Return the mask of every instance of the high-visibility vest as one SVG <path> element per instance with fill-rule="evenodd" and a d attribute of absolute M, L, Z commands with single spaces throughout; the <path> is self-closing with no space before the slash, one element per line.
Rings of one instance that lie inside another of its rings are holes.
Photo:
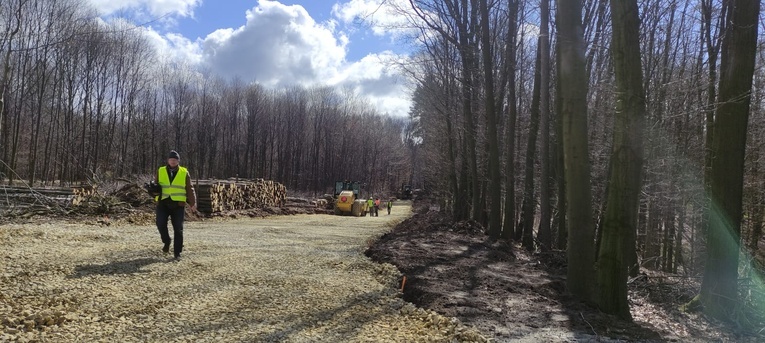
<path fill-rule="evenodd" d="M 186 185 L 187 169 L 179 166 L 176 174 L 172 182 L 170 181 L 166 166 L 164 166 L 159 168 L 158 175 L 158 180 L 162 190 L 161 195 L 155 198 L 156 201 L 163 200 L 170 197 L 173 201 L 185 202 L 187 200 L 186 193 Z"/>
<path fill-rule="evenodd" d="M 369 208 L 370 206 L 370 208 L 374 206 L 374 204 L 373 200 L 369 199 L 367 202 Z"/>

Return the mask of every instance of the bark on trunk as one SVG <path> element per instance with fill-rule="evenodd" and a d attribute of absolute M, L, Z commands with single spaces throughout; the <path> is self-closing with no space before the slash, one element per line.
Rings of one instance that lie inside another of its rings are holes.
<path fill-rule="evenodd" d="M 719 105 L 716 112 L 712 143 L 708 193 L 710 197 L 707 236 L 707 261 L 699 298 L 706 313 L 719 319 L 729 319 L 737 298 L 737 281 L 742 215 L 742 197 L 745 153 L 752 84 L 755 62 L 760 0 L 733 0 L 730 5 L 730 26 L 723 39 L 719 93 Z"/>
<path fill-rule="evenodd" d="M 523 247 L 530 251 L 534 249 L 533 233 L 534 215 L 536 208 L 535 185 L 535 168 L 537 152 L 536 147 L 539 127 L 540 113 L 540 104 L 541 50 L 537 49 L 531 109 L 529 133 L 526 152 L 524 182 L 524 195 L 521 212 L 521 218 L 517 230 L 516 237 L 521 237 Z"/>
<path fill-rule="evenodd" d="M 634 251 L 634 240 L 638 219 L 639 194 L 641 189 L 643 156 L 643 129 L 645 113 L 645 96 L 643 84 L 639 38 L 639 22 L 637 0 L 610 0 L 613 24 L 612 51 L 617 89 L 617 103 L 611 167 L 612 171 L 603 228 L 603 238 L 598 260 L 599 307 L 603 311 L 631 321 L 631 317 L 627 295 L 627 262 L 630 251 Z"/>
<path fill-rule="evenodd" d="M 505 190 L 504 217 L 502 238 L 509 242 L 512 238 L 516 215 L 515 205 L 515 135 L 517 116 L 516 93 L 516 51 L 515 47 L 516 41 L 516 33 L 518 10 L 518 4 L 516 0 L 508 0 L 508 9 L 510 17 L 509 23 L 509 27 L 506 39 L 506 64 L 505 71 L 507 74 L 507 117 L 505 144 L 506 151 L 505 174 Z"/>
<path fill-rule="evenodd" d="M 543 251 L 549 250 L 552 245 L 552 236 L 550 224 L 551 217 L 550 180 L 550 165 L 551 161 L 550 154 L 550 95 L 549 91 L 550 85 L 549 21 L 549 0 L 541 0 L 540 8 L 541 16 L 540 51 L 541 51 L 540 62 L 541 66 L 540 70 L 541 74 L 540 79 L 540 124 L 541 128 L 540 155 L 541 160 L 540 167 L 540 220 L 537 237 L 540 247 Z"/>
<path fill-rule="evenodd" d="M 488 231 L 491 238 L 498 239 L 501 233 L 501 186 L 500 157 L 498 135 L 498 122 L 495 107 L 494 80 L 494 72 L 493 53 L 489 23 L 489 12 L 487 0 L 480 0 L 481 22 L 481 35 L 483 58 L 484 73 L 486 92 L 486 98 L 485 102 L 487 122 L 489 155 L 489 179 L 488 188 L 489 206 Z"/>
<path fill-rule="evenodd" d="M 561 62 L 558 79 L 561 84 L 561 106 L 563 121 L 563 132 L 565 175 L 567 202 L 568 238 L 569 247 L 567 253 L 568 264 L 567 275 L 567 285 L 570 292 L 579 299 L 591 301 L 594 267 L 594 228 L 592 216 L 590 177 L 590 165 L 588 149 L 587 94 L 587 80 L 584 51 L 583 26 L 581 21 L 582 7 L 582 0 L 557 0 L 557 22 L 559 35 L 558 46 Z"/>

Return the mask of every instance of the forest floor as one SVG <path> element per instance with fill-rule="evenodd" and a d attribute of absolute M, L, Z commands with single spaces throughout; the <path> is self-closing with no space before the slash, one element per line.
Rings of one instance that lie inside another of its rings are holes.
<path fill-rule="evenodd" d="M 28 222 L 0 225 L 0 342 L 454 342 L 488 342 L 478 331 L 449 318 L 416 307 L 402 300 L 398 285 L 400 274 L 392 265 L 375 263 L 362 254 L 368 245 L 394 225 L 410 215 L 409 206 L 395 206 L 393 215 L 361 218 L 326 215 L 273 216 L 266 218 L 214 218 L 189 222 L 184 229 L 184 257 L 177 262 L 160 251 L 161 243 L 154 224 L 137 224 L 118 221 L 78 222 L 32 219 Z"/>
<path fill-rule="evenodd" d="M 698 290 L 698 280 L 641 270 L 641 276 L 629 281 L 629 299 L 634 322 L 628 322 L 606 314 L 575 300 L 565 290 L 566 257 L 564 252 L 532 254 L 518 247 L 502 242 L 489 242 L 481 226 L 473 222 L 451 223 L 439 214 L 423 209 L 384 235 L 367 250 L 366 255 L 377 261 L 396 265 L 406 278 L 404 286 L 404 299 L 416 305 L 459 320 L 480 330 L 486 336 L 498 342 L 572 341 L 679 341 L 717 341 L 762 342 L 765 337 L 751 332 L 743 334 L 728 326 L 709 320 L 701 314 L 681 312 L 679 307 L 691 300 Z"/>
<path fill-rule="evenodd" d="M 394 207 L 393 217 L 363 218 L 328 216 L 279 216 L 283 214 L 321 214 L 329 211 L 296 204 L 290 207 L 231 212 L 211 218 L 189 215 L 189 255 L 176 266 L 155 251 L 158 239 L 150 205 L 117 214 L 70 216 L 54 219 L 45 216 L 2 218 L 0 225 L 0 244 L 4 249 L 4 268 L 0 274 L 0 340 L 31 341 L 109 340 L 116 337 L 138 341 L 235 341 L 239 340 L 304 342 L 337 339 L 341 341 L 484 341 L 484 337 L 496 342 L 735 341 L 765 341 L 765 337 L 741 334 L 726 326 L 677 309 L 692 298 L 698 290 L 698 280 L 644 271 L 630 282 L 630 301 L 634 322 L 622 321 L 578 302 L 565 292 L 565 253 L 532 254 L 508 243 L 488 241 L 482 227 L 474 222 L 451 223 L 438 214 L 420 208 L 412 217 L 407 202 Z M 277 312 L 267 304 L 280 304 Z"/>

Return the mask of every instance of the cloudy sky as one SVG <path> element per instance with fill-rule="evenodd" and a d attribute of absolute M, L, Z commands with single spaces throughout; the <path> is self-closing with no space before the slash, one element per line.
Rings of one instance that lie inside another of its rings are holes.
<path fill-rule="evenodd" d="M 398 35 L 389 28 L 402 19 L 380 7 L 380 0 L 89 0 L 107 20 L 112 17 L 125 17 L 147 28 L 146 32 L 164 55 L 190 63 L 225 77 L 236 77 L 247 82 L 255 82 L 274 87 L 294 85 L 325 85 L 355 88 L 382 112 L 397 116 L 407 116 L 410 103 L 408 87 L 405 80 L 397 74 L 395 65 L 406 60 L 409 47 L 396 39 Z"/>

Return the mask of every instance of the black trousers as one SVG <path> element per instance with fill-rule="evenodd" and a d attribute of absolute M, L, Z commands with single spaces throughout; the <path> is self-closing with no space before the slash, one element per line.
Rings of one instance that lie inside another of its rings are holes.
<path fill-rule="evenodd" d="M 169 235 L 168 224 L 168 219 L 170 219 L 173 227 L 173 241 L 174 255 L 178 257 L 181 253 L 183 248 L 183 226 L 185 211 L 185 206 L 179 206 L 177 202 L 169 201 L 161 201 L 157 204 L 156 213 L 156 224 L 160 234 L 162 242 L 166 244 L 170 243 L 171 239 Z"/>

